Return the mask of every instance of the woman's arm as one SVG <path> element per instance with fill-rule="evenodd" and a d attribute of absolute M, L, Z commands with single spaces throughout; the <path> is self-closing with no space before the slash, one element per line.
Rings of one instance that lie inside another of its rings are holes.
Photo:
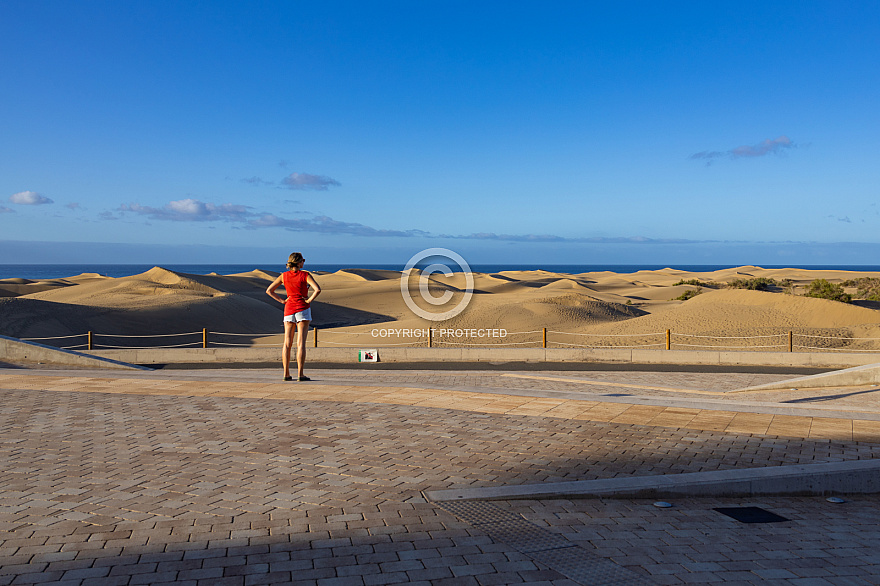
<path fill-rule="evenodd" d="M 270 286 L 266 289 L 266 293 L 271 297 L 277 301 L 281 303 L 285 303 L 285 300 L 280 297 L 275 291 L 281 284 L 283 280 L 283 274 L 277 277 Z"/>
<path fill-rule="evenodd" d="M 321 293 L 321 289 L 317 282 L 310 273 L 307 276 L 307 282 L 313 290 L 312 294 L 308 298 L 304 300 L 309 304 Z"/>

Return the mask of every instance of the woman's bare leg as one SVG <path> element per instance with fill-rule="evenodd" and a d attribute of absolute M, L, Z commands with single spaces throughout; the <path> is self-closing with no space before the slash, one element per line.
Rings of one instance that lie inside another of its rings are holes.
<path fill-rule="evenodd" d="M 305 320 L 303 321 L 297 322 L 297 352 L 296 354 L 298 377 L 302 377 L 306 354 L 306 343 L 310 321 Z"/>
<path fill-rule="evenodd" d="M 284 340 L 282 352 L 282 362 L 285 378 L 290 377 L 290 369 L 291 351 L 294 340 L 294 333 L 297 331 L 294 322 L 285 321 L 284 324 L 285 331 L 284 336 Z"/>

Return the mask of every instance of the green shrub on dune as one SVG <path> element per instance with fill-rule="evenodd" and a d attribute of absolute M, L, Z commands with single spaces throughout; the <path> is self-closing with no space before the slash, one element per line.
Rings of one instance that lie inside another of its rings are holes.
<path fill-rule="evenodd" d="M 702 289 L 699 287 L 695 290 L 690 290 L 692 289 L 687 290 L 682 294 L 672 300 L 678 300 L 685 301 L 702 293 Z"/>
<path fill-rule="evenodd" d="M 808 286 L 805 296 L 819 298 L 848 303 L 852 302 L 852 296 L 844 292 L 844 288 L 842 284 L 835 284 L 831 283 L 825 279 L 818 279 L 811 282 Z"/>
<path fill-rule="evenodd" d="M 707 288 L 718 288 L 720 284 L 710 281 L 700 281 L 699 279 L 691 278 L 693 279 L 681 280 L 672 286 L 685 285 L 692 285 L 696 286 L 700 288 L 704 287 Z"/>
<path fill-rule="evenodd" d="M 853 287 L 857 289 L 855 296 L 856 299 L 863 299 L 871 301 L 880 301 L 880 278 L 864 277 L 845 281 L 841 285 L 847 287 Z"/>
<path fill-rule="evenodd" d="M 727 284 L 729 288 L 755 290 L 764 291 L 770 289 L 768 287 L 780 285 L 777 281 L 771 278 L 757 277 L 758 278 L 744 279 L 736 279 Z"/>

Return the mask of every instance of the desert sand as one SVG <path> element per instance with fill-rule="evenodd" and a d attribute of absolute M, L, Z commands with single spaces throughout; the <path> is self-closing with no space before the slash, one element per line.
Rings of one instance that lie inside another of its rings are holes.
<path fill-rule="evenodd" d="M 880 325 L 880 302 L 858 301 L 850 304 L 802 296 L 807 284 L 820 277 L 836 283 L 861 277 L 880 278 L 880 273 L 776 269 L 746 266 L 707 273 L 691 273 L 670 269 L 622 274 L 607 272 L 569 274 L 540 271 L 513 271 L 474 274 L 474 294 L 465 311 L 447 321 L 434 322 L 418 317 L 408 308 L 401 293 L 401 272 L 351 269 L 330 273 L 314 272 L 324 291 L 312 308 L 321 345 L 359 346 L 426 345 L 425 329 L 434 328 L 434 345 L 497 344 L 525 347 L 540 345 L 543 327 L 548 330 L 548 346 L 664 346 L 666 330 L 671 330 L 676 349 L 713 347 L 787 349 L 789 331 L 799 335 L 797 345 L 844 350 L 880 350 Z M 85 343 L 83 333 L 94 331 L 96 347 L 172 345 L 200 345 L 202 329 L 210 330 L 210 343 L 220 345 L 280 344 L 281 306 L 263 293 L 277 273 L 255 271 L 232 275 L 190 275 L 156 267 L 140 275 L 114 279 L 91 273 L 50 280 L 0 279 L 0 334 L 22 338 L 73 337 L 43 342 L 70 348 Z M 452 299 L 443 309 L 456 305 L 463 295 L 465 276 L 431 275 L 429 290 L 434 297 L 450 291 Z M 726 288 L 732 280 L 760 277 L 789 282 L 765 291 Z M 697 286 L 677 283 L 693 279 L 717 284 L 686 301 L 675 299 Z M 416 273 L 410 276 L 411 295 L 420 307 L 438 311 L 420 299 Z"/>

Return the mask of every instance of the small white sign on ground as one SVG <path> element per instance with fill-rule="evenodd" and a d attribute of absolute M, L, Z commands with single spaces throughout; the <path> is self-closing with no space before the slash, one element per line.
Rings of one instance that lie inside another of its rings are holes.
<path fill-rule="evenodd" d="M 373 349 L 371 350 L 360 350 L 358 354 L 358 362 L 378 362 L 378 354 L 377 350 Z"/>

